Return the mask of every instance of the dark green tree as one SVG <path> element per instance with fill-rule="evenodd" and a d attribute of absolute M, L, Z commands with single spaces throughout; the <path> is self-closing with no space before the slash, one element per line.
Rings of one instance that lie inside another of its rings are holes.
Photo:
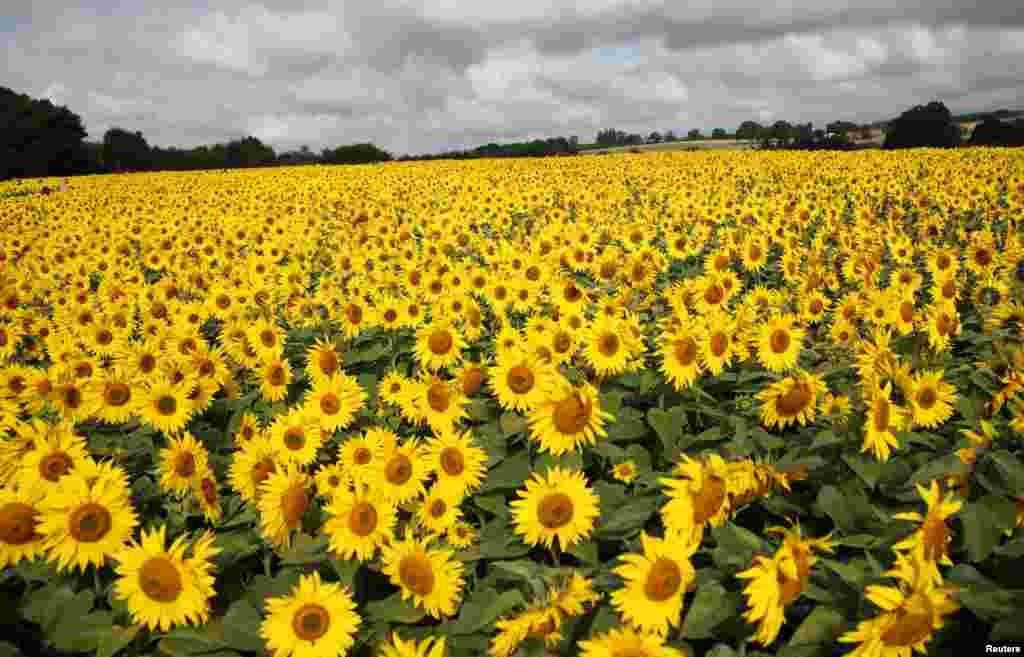
<path fill-rule="evenodd" d="M 725 139 L 728 135 L 727 131 L 723 128 L 716 128 L 712 130 L 711 139 Z"/>
<path fill-rule="evenodd" d="M 748 120 L 742 122 L 736 131 L 736 139 L 753 140 L 761 138 L 764 129 L 762 125 L 754 121 Z"/>
<path fill-rule="evenodd" d="M 329 164 L 361 164 L 390 161 L 392 159 L 390 154 L 371 143 L 361 143 L 352 145 L 340 146 L 334 149 L 324 149 L 321 160 Z"/>
<path fill-rule="evenodd" d="M 87 136 L 79 116 L 62 106 L 55 106 L 48 100 L 36 100 L 5 87 L 0 87 L 0 178 L 21 177 L 42 177 L 74 174 L 87 160 L 82 140 Z"/>
<path fill-rule="evenodd" d="M 151 149 L 140 131 L 133 133 L 118 127 L 110 128 L 104 135 L 103 142 L 103 160 L 107 169 L 115 172 L 147 170 L 153 168 Z"/>
<path fill-rule="evenodd" d="M 898 118 L 891 122 L 887 131 L 883 147 L 887 149 L 927 147 L 946 148 L 958 146 L 960 142 L 960 129 L 952 119 L 952 115 L 943 103 L 936 100 L 923 106 L 918 105 L 902 113 Z"/>

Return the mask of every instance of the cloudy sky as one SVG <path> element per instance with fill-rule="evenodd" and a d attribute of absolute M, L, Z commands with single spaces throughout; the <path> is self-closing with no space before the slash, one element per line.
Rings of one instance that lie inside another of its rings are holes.
<path fill-rule="evenodd" d="M 600 128 L 612 127 L 633 132 L 733 129 L 744 119 L 823 123 L 839 118 L 865 122 L 894 116 L 909 106 L 939 98 L 955 112 L 1024 107 L 1024 13 L 1015 2 L 1000 0 L 867 0 L 850 4 L 827 0 L 784 0 L 773 3 L 587 0 L 305 0 L 147 2 L 27 0 L 0 11 L 0 85 L 68 106 L 82 117 L 92 140 L 114 125 L 143 132 L 150 144 L 192 146 L 254 134 L 280 151 L 305 144 L 313 148 L 370 140 L 399 155 L 558 135 L 575 135 L 589 143 Z"/>

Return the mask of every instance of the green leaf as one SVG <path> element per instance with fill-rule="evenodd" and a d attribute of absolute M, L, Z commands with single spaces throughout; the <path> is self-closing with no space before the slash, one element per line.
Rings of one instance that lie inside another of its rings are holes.
<path fill-rule="evenodd" d="M 999 543 L 1003 530 L 1012 527 L 1016 511 L 1013 503 L 1004 498 L 988 495 L 975 502 L 966 504 L 960 514 L 963 525 L 963 539 L 971 562 L 980 562 L 989 556 L 995 546 Z"/>
<path fill-rule="evenodd" d="M 947 454 L 937 459 L 930 461 L 916 470 L 911 477 L 910 483 L 928 483 L 933 480 L 944 480 L 948 475 L 961 473 L 963 467 L 961 462 L 959 456 L 954 453 L 952 454 Z"/>
<path fill-rule="evenodd" d="M 263 650 L 264 644 L 260 634 L 261 616 L 259 611 L 254 606 L 244 599 L 242 599 L 232 605 L 223 618 L 224 639 L 231 648 L 242 651 L 252 651 L 257 652 Z"/>
<path fill-rule="evenodd" d="M 283 569 L 274 577 L 269 577 L 265 575 L 256 575 L 250 583 L 244 596 L 256 609 L 263 609 L 267 597 L 283 597 L 291 594 L 292 590 L 298 583 L 300 573 L 295 569 Z"/>
<path fill-rule="evenodd" d="M 846 438 L 838 435 L 834 432 L 829 430 L 817 432 L 810 446 L 811 449 L 822 449 L 842 444 L 846 442 Z"/>
<path fill-rule="evenodd" d="M 849 562 L 845 563 L 831 559 L 821 559 L 820 563 L 836 574 L 854 589 L 860 590 L 863 586 L 869 575 L 865 568 L 861 568 L 858 564 L 864 564 L 863 559 L 859 562 L 851 559 Z"/>
<path fill-rule="evenodd" d="M 457 619 L 447 628 L 452 635 L 471 634 L 489 627 L 499 618 L 520 607 L 525 606 L 526 602 L 521 592 L 515 589 L 499 593 L 493 589 L 487 588 L 474 592 L 463 604 Z"/>
<path fill-rule="evenodd" d="M 737 594 L 728 591 L 717 582 L 710 581 L 699 587 L 682 626 L 682 637 L 690 639 L 706 639 L 713 638 L 715 628 L 738 613 L 741 605 L 741 597 Z"/>
<path fill-rule="evenodd" d="M 510 435 L 517 434 L 526 433 L 528 429 L 528 419 L 519 413 L 507 412 L 502 414 L 499 420 L 499 428 L 506 437 Z"/>
<path fill-rule="evenodd" d="M 497 467 L 490 471 L 481 488 L 481 492 L 488 492 L 507 489 L 518 488 L 531 476 L 532 472 L 528 451 L 524 450 L 506 459 L 506 460 Z"/>
<path fill-rule="evenodd" d="M 332 556 L 328 560 L 332 568 L 339 579 L 338 583 L 343 586 L 352 588 L 355 580 L 355 577 L 363 563 L 355 559 L 347 560 L 341 560 Z"/>
<path fill-rule="evenodd" d="M 229 650 L 223 638 L 223 629 L 219 622 L 211 621 L 199 628 L 179 626 L 170 630 L 158 644 L 158 649 L 162 652 L 173 657 L 189 657 L 195 655 L 218 657 L 237 654 Z"/>
<path fill-rule="evenodd" d="M 369 602 L 365 607 L 366 616 L 375 620 L 406 624 L 415 624 L 422 620 L 426 614 L 423 610 L 413 605 L 411 600 L 402 601 L 401 592 L 397 592 L 383 600 Z"/>
<path fill-rule="evenodd" d="M 532 469 L 534 473 L 541 474 L 545 474 L 547 471 L 556 466 L 562 469 L 577 470 L 583 470 L 583 464 L 582 455 L 577 452 L 572 452 L 556 457 L 546 452 L 537 456 L 534 460 Z"/>
<path fill-rule="evenodd" d="M 633 408 L 623 407 L 616 415 L 615 421 L 607 427 L 608 440 L 615 442 L 625 442 L 642 438 L 647 435 L 648 429 L 643 417 L 640 412 Z"/>
<path fill-rule="evenodd" d="M 740 570 L 749 567 L 753 562 L 755 553 L 764 551 L 765 545 L 761 538 L 752 532 L 733 523 L 730 522 L 711 530 L 716 546 L 712 551 L 712 558 L 720 568 L 731 570 Z"/>
<path fill-rule="evenodd" d="M 857 522 L 856 517 L 850 507 L 848 501 L 837 487 L 830 485 L 825 485 L 820 490 L 816 502 L 817 507 L 824 513 L 830 517 L 837 528 L 845 530 L 851 530 L 856 529 Z"/>
<path fill-rule="evenodd" d="M 41 626 L 43 633 L 49 637 L 53 636 L 62 619 L 67 616 L 80 617 L 85 616 L 93 606 L 93 594 L 89 591 L 82 591 L 76 594 L 67 584 L 52 583 L 39 589 L 27 597 L 28 601 L 22 612 L 25 618 Z"/>
<path fill-rule="evenodd" d="M 946 573 L 946 577 L 950 583 L 960 588 L 956 595 L 958 601 L 987 623 L 992 623 L 1020 612 L 1013 594 L 1000 588 L 997 584 L 983 575 L 975 568 L 968 564 L 959 564 Z"/>
<path fill-rule="evenodd" d="M 988 453 L 987 458 L 994 464 L 1006 483 L 1009 491 L 1016 496 L 1024 496 L 1024 464 L 1014 455 L 1007 451 L 1001 450 L 997 450 Z"/>
<path fill-rule="evenodd" d="M 1018 538 L 1015 540 L 1007 543 L 995 548 L 994 552 L 999 555 L 1008 558 L 1014 559 L 1024 557 L 1024 538 Z"/>
<path fill-rule="evenodd" d="M 666 410 L 655 407 L 648 410 L 647 415 L 647 421 L 655 432 L 662 444 L 666 452 L 670 452 L 676 448 L 682 435 L 682 429 L 686 411 L 682 408 L 678 406 Z"/>
<path fill-rule="evenodd" d="M 837 639 L 845 623 L 845 616 L 834 608 L 819 605 L 806 617 L 788 642 L 788 646 L 793 647 L 808 644 L 820 644 L 831 643 Z"/>
<path fill-rule="evenodd" d="M 869 489 L 873 489 L 876 485 L 881 474 L 883 468 L 882 464 L 872 459 L 867 458 L 862 455 L 856 455 L 844 454 L 841 459 L 865 482 Z"/>
<path fill-rule="evenodd" d="M 657 499 L 653 496 L 646 496 L 633 499 L 620 507 L 610 514 L 602 514 L 601 523 L 597 531 L 597 535 L 604 536 L 614 534 L 627 533 L 638 530 L 645 525 L 649 518 L 657 512 Z"/>
<path fill-rule="evenodd" d="M 10 643 L 4 642 L 0 642 L 0 657 L 24 657 L 23 655 L 17 647 Z"/>
<path fill-rule="evenodd" d="M 283 566 L 317 564 L 324 561 L 328 540 L 326 535 L 314 537 L 304 533 L 298 533 L 293 540 L 289 549 L 281 554 Z"/>
<path fill-rule="evenodd" d="M 88 608 L 92 606 L 92 593 L 84 591 L 78 595 L 87 594 L 81 597 L 76 596 L 77 602 L 65 608 L 64 614 L 58 622 L 53 632 L 47 639 L 59 650 L 70 652 L 91 652 L 97 648 L 100 636 L 110 631 L 113 619 L 113 613 L 105 611 L 87 613 Z"/>
<path fill-rule="evenodd" d="M 119 625 L 113 625 L 109 628 L 102 628 L 98 635 L 97 648 L 97 653 L 96 657 L 113 657 L 131 643 L 142 629 L 140 625 L 123 626 Z"/>

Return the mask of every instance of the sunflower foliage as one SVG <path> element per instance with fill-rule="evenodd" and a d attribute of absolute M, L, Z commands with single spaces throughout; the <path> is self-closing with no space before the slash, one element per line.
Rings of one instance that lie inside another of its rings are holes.
<path fill-rule="evenodd" d="M 685 655 L 880 656 L 957 653 L 963 645 L 1020 643 L 1024 584 L 1024 364 L 1024 157 L 1008 150 L 831 153 L 692 153 L 544 160 L 119 175 L 84 179 L 59 196 L 0 197 L 0 588 L 10 612 L 0 620 L 0 654 L 135 656 L 656 657 Z"/>

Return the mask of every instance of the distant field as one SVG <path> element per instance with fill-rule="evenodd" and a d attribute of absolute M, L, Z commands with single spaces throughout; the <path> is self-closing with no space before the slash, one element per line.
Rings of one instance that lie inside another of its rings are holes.
<path fill-rule="evenodd" d="M 705 140 L 683 141 L 666 143 L 646 144 L 616 147 L 596 148 L 582 147 L 579 154 L 596 154 L 612 152 L 627 152 L 633 149 L 644 151 L 668 151 L 694 149 L 750 149 L 755 142 L 748 140 L 724 139 L 707 139 Z"/>

